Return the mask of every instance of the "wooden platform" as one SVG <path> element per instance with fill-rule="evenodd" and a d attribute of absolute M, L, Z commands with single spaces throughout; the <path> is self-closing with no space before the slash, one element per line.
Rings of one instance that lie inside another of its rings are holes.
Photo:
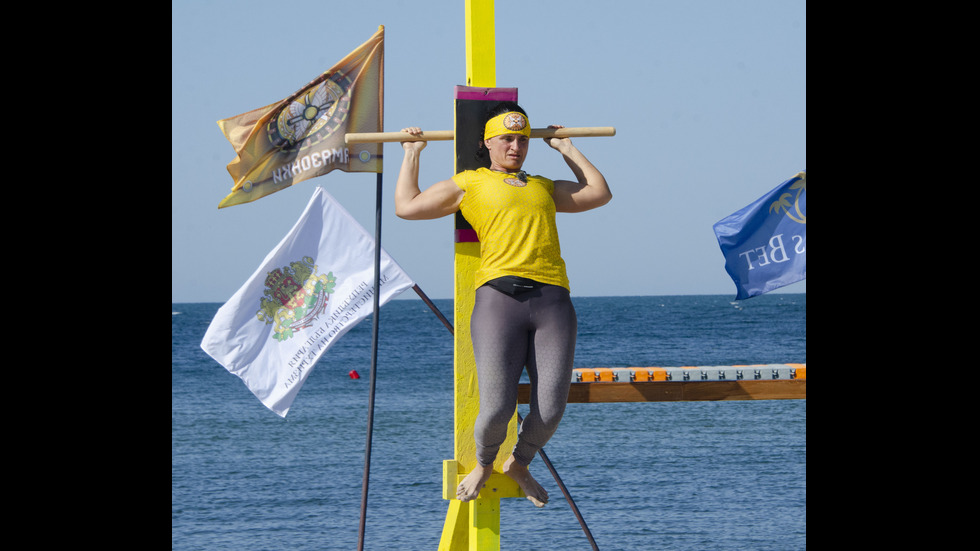
<path fill-rule="evenodd" d="M 680 401 L 764 400 L 785 399 L 806 399 L 806 364 L 764 364 L 766 365 L 685 367 L 671 368 L 592 368 L 575 370 L 568 398 L 569 403 Z M 518 391 L 518 402 L 524 404 L 529 401 L 530 384 L 520 384 Z"/>

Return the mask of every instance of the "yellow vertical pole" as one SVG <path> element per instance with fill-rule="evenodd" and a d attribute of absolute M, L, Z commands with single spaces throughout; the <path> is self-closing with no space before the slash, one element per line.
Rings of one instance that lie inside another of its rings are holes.
<path fill-rule="evenodd" d="M 475 364 L 469 327 L 474 300 L 473 284 L 480 259 L 480 246 L 478 242 L 462 242 L 455 238 L 455 267 L 454 314 L 455 318 L 454 355 L 455 394 L 454 423 L 454 457 L 460 471 L 469 472 L 475 465 L 474 423 L 479 410 L 479 396 Z M 466 80 L 468 86 L 494 87 L 496 82 L 495 69 L 495 17 L 493 0 L 465 0 L 464 24 L 465 28 Z M 457 525 L 458 536 L 465 536 L 466 549 L 470 551 L 495 551 L 500 549 L 499 532 L 499 498 L 488 498 L 496 503 L 496 507 L 487 512 L 486 497 L 481 493 L 480 497 L 460 507 L 468 513 Z M 496 518 L 490 518 L 495 508 Z"/>
<path fill-rule="evenodd" d="M 496 86 L 495 69 L 495 16 L 493 0 L 465 0 L 465 11 L 466 69 L 467 86 L 485 87 L 490 88 Z"/>
<path fill-rule="evenodd" d="M 473 285 L 480 258 L 480 245 L 476 241 L 455 239 L 454 284 L 454 458 L 444 462 L 443 498 L 451 500 L 439 546 L 440 551 L 468 550 L 473 551 L 495 551 L 500 549 L 500 497 L 524 497 L 518 486 L 499 473 L 506 455 L 499 457 L 494 467 L 497 471 L 477 499 L 465 504 L 455 500 L 455 489 L 459 482 L 476 464 L 473 428 L 479 409 L 479 391 L 469 327 L 475 292 Z M 465 0 L 466 80 L 466 86 L 492 88 L 496 85 L 495 70 L 495 17 L 493 0 Z M 516 410 L 507 439 L 500 450 L 510 449 L 516 441 Z M 457 236 L 461 217 L 457 215 Z"/>
<path fill-rule="evenodd" d="M 479 397 L 475 363 L 470 334 L 470 318 L 474 302 L 473 284 L 480 259 L 480 245 L 477 241 L 457 240 L 455 244 L 454 341 L 455 406 L 454 411 L 454 458 L 462 469 L 467 472 L 475 466 L 475 445 L 473 437 L 473 426 L 479 410 Z M 493 0 L 465 0 L 466 78 L 468 86 L 495 87 L 494 38 L 494 17 Z M 454 166 L 454 174 L 460 167 Z"/>

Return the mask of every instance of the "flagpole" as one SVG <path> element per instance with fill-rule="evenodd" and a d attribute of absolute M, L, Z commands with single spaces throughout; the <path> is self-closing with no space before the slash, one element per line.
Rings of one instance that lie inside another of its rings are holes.
<path fill-rule="evenodd" d="M 358 550 L 363 551 L 364 543 L 371 454 L 377 365 L 377 353 L 379 336 L 380 292 L 381 227 L 382 195 L 382 172 L 378 171 L 376 182 L 376 209 L 374 305 L 372 344 L 372 355 L 370 371 L 367 432 L 365 450 L 364 471 L 362 485 L 362 494 L 358 543 Z"/>

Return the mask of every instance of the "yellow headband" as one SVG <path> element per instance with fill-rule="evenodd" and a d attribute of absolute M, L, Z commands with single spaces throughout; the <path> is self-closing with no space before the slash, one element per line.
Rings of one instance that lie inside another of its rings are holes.
<path fill-rule="evenodd" d="M 485 129 L 484 140 L 489 139 L 493 137 L 505 134 L 521 134 L 530 137 L 530 126 L 527 117 L 521 113 L 512 111 L 497 116 L 491 119 L 486 124 Z"/>

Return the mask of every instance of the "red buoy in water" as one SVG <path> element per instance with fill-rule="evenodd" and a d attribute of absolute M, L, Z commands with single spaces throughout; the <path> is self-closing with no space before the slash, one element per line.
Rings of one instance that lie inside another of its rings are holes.
<path fill-rule="evenodd" d="M 360 377 L 356 370 L 351 370 L 349 373 L 349 377 L 352 379 L 359 379 Z"/>

